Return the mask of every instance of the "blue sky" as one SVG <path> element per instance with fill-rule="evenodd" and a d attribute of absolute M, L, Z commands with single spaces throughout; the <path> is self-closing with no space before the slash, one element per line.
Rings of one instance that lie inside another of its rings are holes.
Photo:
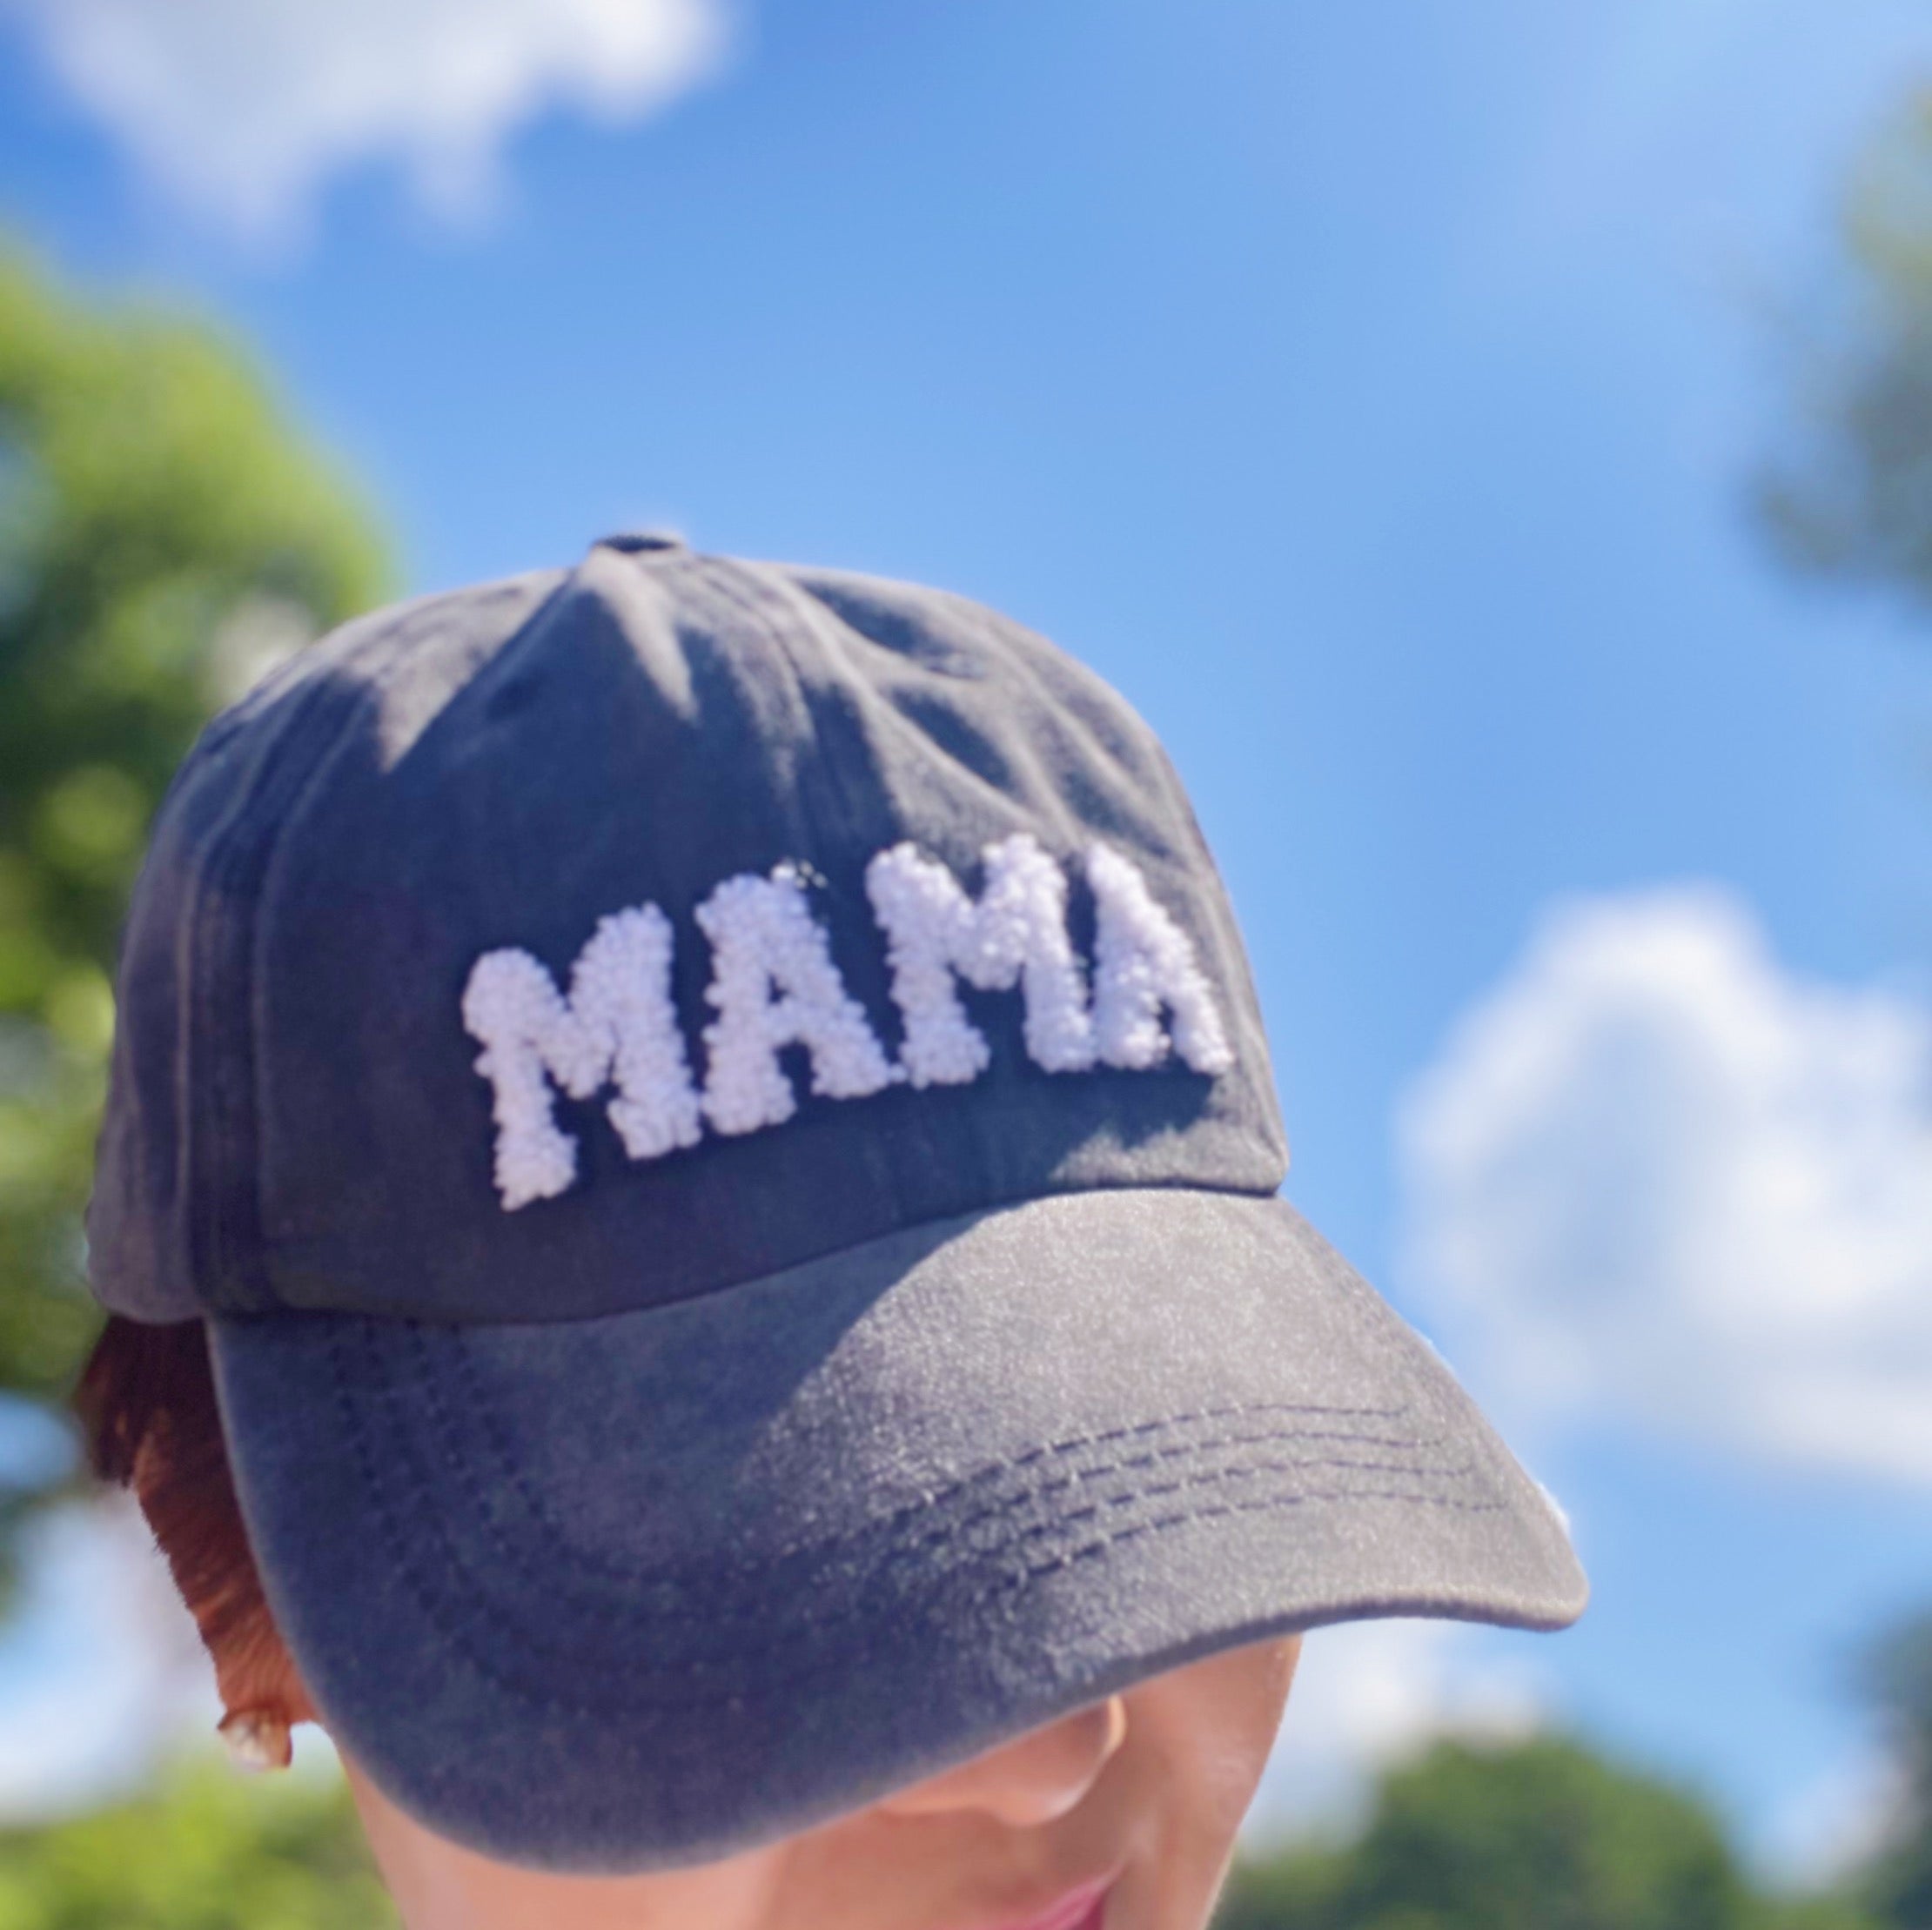
<path fill-rule="evenodd" d="M 1781 318 L 1828 272 L 1831 201 L 1862 137 L 1932 61 L 1932 23 L 1906 0 L 1392 0 L 1372 9 L 1278 0 L 981 0 L 969 9 L 852 0 L 740 5 L 726 52 L 597 38 L 648 0 L 579 0 L 567 12 L 614 78 L 587 111 L 537 77 L 472 122 L 453 162 L 393 98 L 344 134 L 224 140 L 212 42 L 117 49 L 102 0 L 21 0 L 0 67 L 0 218 L 87 283 L 152 287 L 213 312 L 258 347 L 298 409 L 367 481 L 399 532 L 410 587 L 427 588 L 568 558 L 607 529 L 668 521 L 713 549 L 818 560 L 942 582 L 1032 621 L 1116 680 L 1170 742 L 1244 915 L 1296 1151 L 1292 1196 L 1450 1350 L 1573 1512 L 1599 1599 L 1572 1636 L 1362 1652 L 1345 1667 L 1414 1671 L 1417 1721 L 1505 1688 L 1712 1789 L 1774 1858 L 1809 1854 L 1855 1806 L 1868 1744 L 1841 1692 L 1847 1648 L 1875 1618 L 1932 1594 L 1931 1461 L 1909 1440 L 1880 1468 L 1824 1423 L 1804 1440 L 1702 1422 L 1633 1364 L 1575 1410 L 1543 1400 L 1439 1257 L 1467 1202 L 1418 1203 L 1435 1155 L 1399 1150 L 1430 1069 L 1464 1068 L 1451 1115 L 1479 1137 L 1481 1042 L 1456 1055 L 1466 1015 L 1536 983 L 1531 935 L 1568 897 L 1622 905 L 1684 974 L 1630 963 L 1611 995 L 1694 1034 L 1743 982 L 1834 1080 L 1839 1017 L 1876 1000 L 1908 1054 L 1928 995 L 1932 640 L 1881 603 L 1795 588 L 1767 557 L 1742 508 L 1748 472 L 1781 429 Z M 1910 1188 L 1928 1129 L 1923 1088 L 1881 1101 L 1872 1070 L 1848 1076 Z M 1655 887 L 1711 880 L 1766 951 L 1731 942 Z M 1588 1205 L 1597 1142 L 1583 1130 L 1540 1185 Z M 1821 1233 L 1788 1295 L 1829 1305 L 1838 1252 Z M 1627 1320 L 1682 1352 L 1675 1302 L 1632 1297 Z M 1720 1380 L 1741 1334 L 1734 1309 L 1694 1329 Z M 1360 1731 L 1336 1708 L 1311 1720 L 1310 1760 Z M 307 48 L 294 33 L 262 71 L 299 93 Z M 1895 1310 L 1932 1265 L 1919 1247 L 1887 1277 Z"/>

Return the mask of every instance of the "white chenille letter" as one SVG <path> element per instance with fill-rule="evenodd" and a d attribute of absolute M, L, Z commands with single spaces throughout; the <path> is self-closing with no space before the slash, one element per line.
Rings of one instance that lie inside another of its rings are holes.
<path fill-rule="evenodd" d="M 989 1042 L 965 1015 L 953 983 L 955 974 L 982 991 L 1023 988 L 1025 1042 L 1030 1056 L 1049 1071 L 1090 1069 L 1097 1055 L 1083 972 L 1066 931 L 1067 888 L 1062 870 L 1030 834 L 1020 833 L 984 848 L 985 887 L 975 903 L 945 868 L 906 842 L 875 855 L 867 870 L 867 891 L 886 938 L 892 995 L 903 1020 L 902 1065 L 915 1087 L 972 1082 L 989 1062 Z"/>
<path fill-rule="evenodd" d="M 1171 1044 L 1161 1022 L 1164 1005 L 1172 1016 L 1172 1047 L 1189 1067 L 1203 1074 L 1225 1073 L 1235 1062 L 1211 990 L 1186 934 L 1153 899 L 1138 868 L 1119 853 L 1096 843 L 1087 853 L 1086 869 L 1096 907 L 1094 1029 L 1100 1058 L 1109 1065 L 1135 1069 L 1151 1068 L 1164 1060 Z"/>
<path fill-rule="evenodd" d="M 705 995 L 718 1015 L 703 1034 L 708 1055 L 703 1111 L 717 1131 L 735 1136 L 783 1122 L 794 1114 L 797 1100 L 777 1055 L 786 1046 L 802 1045 L 810 1055 L 813 1093 L 839 1098 L 863 1097 L 903 1076 L 889 1062 L 860 1005 L 849 995 L 832 958 L 826 933 L 812 916 L 796 868 L 782 864 L 767 878 L 748 874 L 730 878 L 716 888 L 694 914 L 714 951 L 713 978 Z"/>
<path fill-rule="evenodd" d="M 576 1099 L 588 1099 L 607 1082 L 618 1089 L 607 1111 L 630 1157 L 645 1160 L 698 1142 L 702 1122 L 670 993 L 673 932 L 658 907 L 647 904 L 604 917 L 574 962 L 567 1000 L 540 961 L 519 948 L 493 951 L 476 961 L 461 1001 L 465 1027 L 485 1048 L 475 1068 L 493 1085 L 497 1132 L 493 1176 L 506 1211 L 564 1192 L 576 1176 L 576 1145 L 554 1122 L 550 1080 Z"/>

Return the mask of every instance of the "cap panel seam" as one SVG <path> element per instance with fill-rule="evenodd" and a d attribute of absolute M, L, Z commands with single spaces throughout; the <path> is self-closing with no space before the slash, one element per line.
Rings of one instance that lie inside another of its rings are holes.
<path fill-rule="evenodd" d="M 262 750 L 257 768 L 209 841 L 197 879 L 192 914 L 189 1094 L 190 1261 L 198 1293 L 219 1303 L 224 1287 L 240 1287 L 243 1303 L 259 1310 L 275 1306 L 275 1297 L 267 1283 L 260 1223 L 257 1163 L 259 1124 L 254 928 L 261 885 L 289 807 L 282 803 L 251 843 L 250 815 L 276 806 L 279 792 L 305 789 L 314 766 L 291 767 L 312 734 L 319 746 L 326 721 L 332 746 L 354 714 L 359 692 L 345 693 L 338 679 L 361 653 L 319 673 L 283 727 Z M 348 714 L 335 727 L 337 708 Z"/>
<path fill-rule="evenodd" d="M 383 626 L 319 675 L 324 687 L 346 681 L 366 664 L 371 669 L 343 692 L 343 713 L 339 725 L 314 751 L 312 764 L 294 780 L 294 793 L 263 839 L 249 910 L 245 972 L 248 993 L 245 1002 L 253 1130 L 248 1153 L 250 1230 L 265 1311 L 284 1305 L 268 1281 L 271 1259 L 277 1249 L 265 1233 L 262 1207 L 262 1130 L 267 1115 L 267 1055 L 260 1048 L 265 1026 L 261 1000 L 267 982 L 263 956 L 269 934 L 262 913 L 289 837 L 295 835 L 358 720 L 369 715 L 378 704 L 388 677 L 403 663 L 404 653 L 394 648 L 400 624 Z M 567 588 L 572 579 L 567 573 L 552 584 L 498 643 L 496 654 L 514 643 Z M 401 607 L 404 613 L 435 599 L 424 597 Z M 525 580 L 507 578 L 506 585 Z"/>
<path fill-rule="evenodd" d="M 285 724 L 264 748 L 252 779 L 211 842 L 198 885 L 198 918 L 211 880 L 248 877 L 246 893 L 224 892 L 212 919 L 199 927 L 196 950 L 207 967 L 196 976 L 200 1005 L 196 1038 L 225 1039 L 242 1062 L 219 1100 L 224 1115 L 216 1133 L 229 1143 L 216 1150 L 227 1169 L 210 1185 L 205 1167 L 189 1207 L 203 1237 L 192 1240 L 191 1261 L 198 1287 L 233 1279 L 255 1310 L 272 1310 L 278 1303 L 270 1283 L 260 1203 L 260 1133 L 263 1113 L 259 951 L 261 899 L 284 834 L 378 687 L 372 680 L 356 680 L 353 673 L 394 640 L 397 622 L 378 622 L 354 645 L 320 664 Z M 288 793 L 250 848 L 245 836 L 252 810 L 282 792 Z M 225 982 L 230 972 L 241 982 L 238 988 Z"/>
<path fill-rule="evenodd" d="M 778 602 L 777 594 L 755 580 L 741 574 L 723 559 L 695 558 L 692 574 L 709 597 L 747 621 L 762 637 L 786 672 L 801 718 L 810 734 L 814 754 L 808 767 L 822 772 L 835 762 L 822 754 L 819 723 L 811 693 L 783 626 L 771 605 Z M 826 839 L 819 801 L 806 785 L 797 785 L 794 792 L 812 847 L 822 849 L 835 841 Z M 853 797 L 842 769 L 835 777 L 842 804 L 849 807 Z"/>
<path fill-rule="evenodd" d="M 235 1133 L 234 1029 L 222 1001 L 211 999 L 207 981 L 225 979 L 224 942 L 233 928 L 232 908 L 214 898 L 211 875 L 273 774 L 276 760 L 327 700 L 331 682 L 392 627 L 399 614 L 432 598 L 355 617 L 311 643 L 209 720 L 171 779 L 156 809 L 151 864 L 188 795 L 219 761 L 231 755 L 244 767 L 235 783 L 213 803 L 211 825 L 193 834 L 182 828 L 180 864 L 169 903 L 152 911 L 171 963 L 176 1042 L 169 1069 L 167 1128 L 172 1144 L 172 1195 L 165 1209 L 149 1206 L 167 1224 L 165 1271 L 176 1290 L 167 1296 L 178 1313 L 201 1315 L 239 1297 L 242 1306 L 273 1304 L 258 1269 L 238 1263 L 223 1230 L 233 1213 L 237 1174 L 247 1171 L 248 1132 Z M 252 1041 L 244 1039 L 239 1056 L 248 1067 L 253 1061 Z"/>

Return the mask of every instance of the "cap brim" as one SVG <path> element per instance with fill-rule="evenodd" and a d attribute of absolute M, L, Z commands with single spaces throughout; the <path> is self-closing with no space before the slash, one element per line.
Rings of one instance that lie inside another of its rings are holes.
<path fill-rule="evenodd" d="M 1204 1191 L 1118 1189 L 1065 1194 L 908 1231 L 698 1300 L 594 1321 L 470 1328 L 320 1313 L 216 1320 L 218 1384 L 246 1515 L 276 1613 L 325 1720 L 382 1788 L 432 1829 L 507 1861 L 594 1872 L 703 1862 L 822 1821 L 1152 1674 L 1241 1643 L 1337 1620 L 1400 1614 L 1555 1628 L 1581 1612 L 1587 1587 L 1560 1520 L 1434 1355 L 1284 1201 Z"/>

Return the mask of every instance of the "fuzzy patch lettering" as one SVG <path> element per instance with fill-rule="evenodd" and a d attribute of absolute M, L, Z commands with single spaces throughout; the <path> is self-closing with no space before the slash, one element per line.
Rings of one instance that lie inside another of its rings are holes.
<path fill-rule="evenodd" d="M 1175 1056 L 1199 1075 L 1224 1074 L 1235 1062 L 1215 995 L 1186 933 L 1153 897 L 1139 869 L 1121 853 L 1097 843 L 1083 857 L 1096 916 L 1092 981 L 1068 933 L 1068 882 L 1059 863 L 1023 832 L 986 847 L 977 899 L 942 864 L 905 842 L 876 854 L 864 877 L 902 1029 L 899 1056 L 891 1059 L 839 973 L 826 930 L 813 915 L 803 871 L 794 864 L 724 880 L 693 915 L 711 953 L 702 1089 L 694 1082 L 670 990 L 674 933 L 662 909 L 648 903 L 604 916 L 572 967 L 567 995 L 537 959 L 520 947 L 492 950 L 475 962 L 460 1002 L 464 1027 L 485 1048 L 473 1063 L 493 1089 L 493 1181 L 505 1211 L 563 1194 L 578 1178 L 577 1145 L 554 1120 L 554 1091 L 582 1101 L 614 1088 L 606 1112 L 629 1158 L 644 1162 L 697 1144 L 707 1130 L 732 1136 L 784 1124 L 799 1102 L 780 1052 L 802 1048 L 815 1096 L 860 1099 L 903 1082 L 915 1089 L 973 1082 L 990 1065 L 991 1046 L 962 1007 L 956 987 L 1021 993 L 1027 1056 L 1050 1074 L 1081 1073 L 1099 1065 L 1147 1071 Z"/>

